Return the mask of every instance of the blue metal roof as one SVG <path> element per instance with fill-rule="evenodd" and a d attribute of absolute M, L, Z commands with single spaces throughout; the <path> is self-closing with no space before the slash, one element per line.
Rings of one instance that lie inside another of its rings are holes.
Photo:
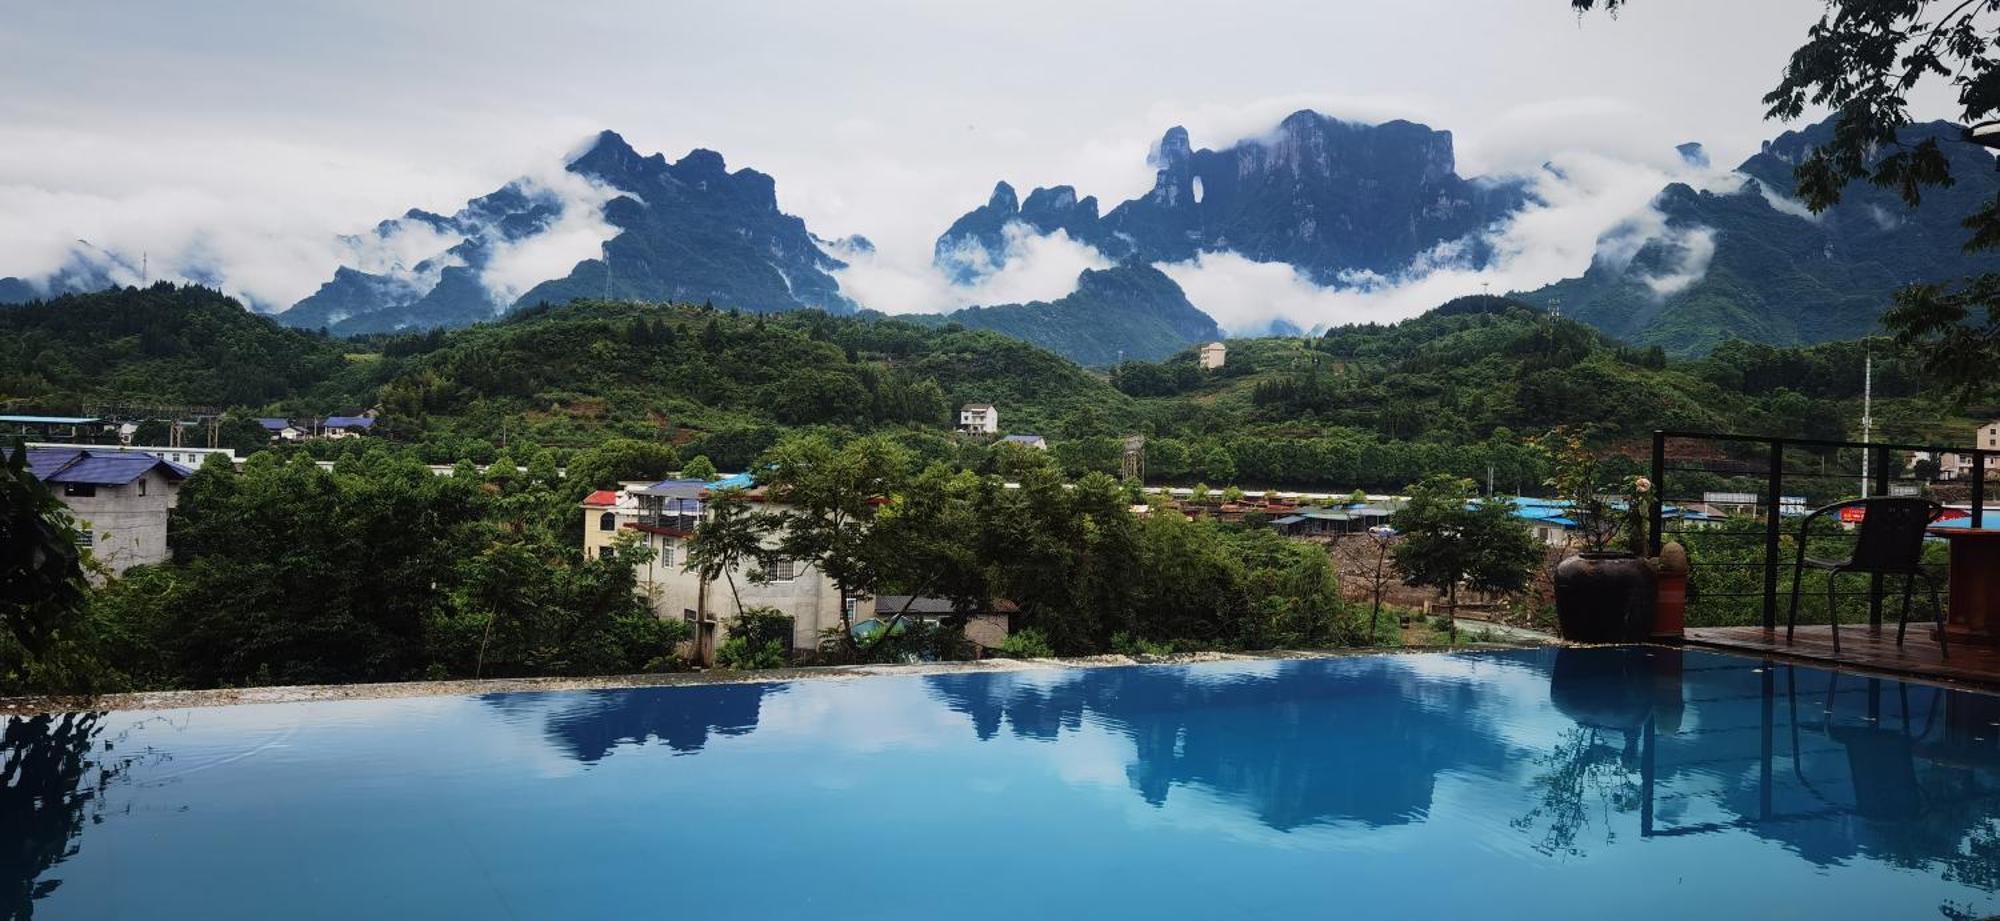
<path fill-rule="evenodd" d="M 282 418 L 261 417 L 256 420 L 260 426 L 271 431 L 279 431 L 291 426 L 290 420 Z"/>
<path fill-rule="evenodd" d="M 36 415 L 0 415 L 0 423 L 31 424 L 49 424 L 72 425 L 87 424 L 102 421 L 95 417 L 40 416 Z"/>
<path fill-rule="evenodd" d="M 369 429 L 374 425 L 375 419 L 371 417 L 357 416 L 331 416 L 324 419 L 323 427 L 331 429 L 336 428 L 354 428 Z"/>
<path fill-rule="evenodd" d="M 1046 441 L 1042 436 L 1031 434 L 1010 434 L 1001 439 L 1005 442 L 1016 443 L 1032 443 Z"/>
<path fill-rule="evenodd" d="M 87 485 L 120 486 L 128 484 L 157 468 L 172 479 L 185 478 L 193 472 L 187 468 L 168 462 L 152 454 L 140 452 L 92 452 L 84 449 L 51 448 L 29 448 L 28 466 L 32 474 L 44 482 Z"/>
<path fill-rule="evenodd" d="M 753 477 L 747 472 L 732 475 L 707 483 L 708 488 L 713 490 L 730 489 L 750 489 L 754 485 Z"/>

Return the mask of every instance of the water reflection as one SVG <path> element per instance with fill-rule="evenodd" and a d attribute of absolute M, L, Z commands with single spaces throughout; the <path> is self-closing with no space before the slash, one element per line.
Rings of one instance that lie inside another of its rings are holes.
<path fill-rule="evenodd" d="M 33 918 L 36 904 L 60 888 L 63 879 L 48 874 L 58 865 L 77 854 L 86 824 L 102 824 L 111 809 L 107 795 L 136 764 L 168 760 L 165 754 L 143 747 L 121 752 L 130 729 L 107 736 L 104 731 L 105 712 L 84 712 L 9 718 L 0 734 L 0 921 Z"/>
<path fill-rule="evenodd" d="M 643 886 L 716 884 L 724 870 L 784 862 L 801 892 L 851 893 L 852 866 L 823 858 L 846 847 L 876 853 L 961 849 L 967 875 L 1004 857 L 1038 879 L 1069 879 L 1068 899 L 1133 900 L 1149 893 L 1103 892 L 1093 854 L 1147 860 L 1169 878 L 1213 870 L 1302 917 L 1328 905 L 1317 886 L 1342 873 L 1434 899 L 1429 917 L 1466 916 L 1454 892 L 1428 890 L 1434 854 L 1474 893 L 1535 891 L 1538 870 L 1646 893 L 1705 880 L 1712 890 L 1761 885 L 1744 903 L 1779 909 L 1804 897 L 1842 907 L 1864 895 L 1956 919 L 1991 911 L 2000 887 L 2000 697 L 1720 655 L 1636 647 L 938 675 L 919 678 L 681 687 L 185 711 L 170 725 L 156 715 L 82 714 L 11 719 L 0 742 L 0 919 L 126 916 L 139 906 L 168 918 L 230 915 L 169 896 L 189 879 L 224 879 L 242 917 L 319 881 L 330 906 L 352 885 L 386 880 L 405 906 L 588 893 L 630 915 Z M 781 914 L 799 902 L 735 881 L 747 916 Z M 945 867 L 923 877 L 945 894 L 987 884 Z M 1634 914 L 1646 918 L 1715 896 L 1683 890 Z M 1571 893 L 1548 917 L 1589 917 L 1586 894 Z M 694 869 L 657 856 L 698 852 L 713 858 Z M 177 754 L 173 772 L 136 769 Z"/>
<path fill-rule="evenodd" d="M 1003 720 L 1018 737 L 1048 741 L 1088 719 L 1130 738 L 1137 756 L 1125 772 L 1132 788 L 1151 805 L 1163 805 L 1176 785 L 1198 786 L 1240 805 L 1267 826 L 1281 830 L 1345 819 L 1382 827 L 1420 820 L 1431 806 L 1437 775 L 1444 769 L 1498 771 L 1508 762 L 1507 746 L 1473 715 L 1485 709 L 1473 684 L 1433 682 L 1385 657 L 1354 661 L 1337 682 L 1310 680 L 1320 663 L 1281 662 L 1269 674 L 1220 673 L 1176 667 L 1094 669 L 1071 674 L 1056 682 L 1030 675 L 944 675 L 925 678 L 932 694 L 951 709 L 969 715 L 981 740 L 997 736 Z"/>
<path fill-rule="evenodd" d="M 783 689 L 782 684 L 723 684 L 715 685 L 538 693 L 489 694 L 478 699 L 516 722 L 541 719 L 546 739 L 566 756 L 585 763 L 597 763 L 620 745 L 641 746 L 658 739 L 676 753 L 696 753 L 709 743 L 711 734 L 726 736 L 743 735 L 755 730 L 765 696 Z"/>
<path fill-rule="evenodd" d="M 1130 741 L 1129 786 L 1148 803 L 1164 806 L 1176 786 L 1201 787 L 1277 831 L 1346 820 L 1377 827 L 1423 821 L 1433 809 L 1440 777 L 1464 776 L 1462 809 L 1504 814 L 1526 845 L 1550 857 L 1578 857 L 1629 836 L 1670 838 L 1738 830 L 1775 842 L 1814 864 L 1829 868 L 1862 857 L 1929 872 L 1988 892 L 2000 887 L 2000 697 L 1670 649 L 1558 649 L 1505 657 L 1504 668 L 1441 672 L 1428 656 L 1280 662 L 1263 671 L 1160 667 L 1087 670 L 1059 675 L 939 675 L 924 679 L 935 700 L 970 719 L 975 737 L 1054 741 L 1089 724 L 1109 728 Z M 1547 690 L 1539 703 L 1521 676 Z"/>

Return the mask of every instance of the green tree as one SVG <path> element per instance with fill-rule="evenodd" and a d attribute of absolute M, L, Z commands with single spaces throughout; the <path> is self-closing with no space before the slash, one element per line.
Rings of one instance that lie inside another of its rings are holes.
<path fill-rule="evenodd" d="M 1394 566 L 1406 584 L 1442 592 L 1447 598 L 1447 620 L 1455 634 L 1455 613 L 1460 585 L 1491 593 L 1516 592 L 1526 587 L 1544 552 L 1528 529 L 1514 518 L 1512 503 L 1494 500 L 1478 501 L 1475 481 L 1440 473 L 1408 487 L 1409 500 L 1391 519 L 1392 526 L 1403 536 L 1390 551 Z"/>
<path fill-rule="evenodd" d="M 683 466 L 680 475 L 686 478 L 711 481 L 717 478 L 718 471 L 705 455 L 696 455 Z"/>
<path fill-rule="evenodd" d="M 731 594 L 735 616 L 741 616 L 745 610 L 735 576 L 738 571 L 749 568 L 754 579 L 762 574 L 758 566 L 764 554 L 763 537 L 771 523 L 767 516 L 755 510 L 741 489 L 725 489 L 713 492 L 707 500 L 706 516 L 687 543 L 685 570 L 696 573 L 701 581 L 698 591 L 698 619 L 707 623 L 707 587 L 719 578 L 725 580 Z"/>
<path fill-rule="evenodd" d="M 678 455 L 672 445 L 627 438 L 612 438 L 580 451 L 571 457 L 566 470 L 568 490 L 579 498 L 590 490 L 612 488 L 621 481 L 664 478 L 680 465 Z"/>
<path fill-rule="evenodd" d="M 878 512 L 901 487 L 910 462 L 907 451 L 894 441 L 879 436 L 857 439 L 837 448 L 826 437 L 815 434 L 786 438 L 760 460 L 759 485 L 764 486 L 775 510 L 772 514 L 778 555 L 815 566 L 837 586 L 842 601 L 842 627 L 852 627 L 846 601 L 871 588 L 873 559 L 867 550 L 867 534 Z"/>
<path fill-rule="evenodd" d="M 6 625 L 10 642 L 0 645 L 0 689 L 22 689 L 33 673 L 41 671 L 64 633 L 77 624 L 85 611 L 86 589 L 78 532 L 66 508 L 28 468 L 26 445 L 17 441 L 0 466 L 0 621 Z"/>

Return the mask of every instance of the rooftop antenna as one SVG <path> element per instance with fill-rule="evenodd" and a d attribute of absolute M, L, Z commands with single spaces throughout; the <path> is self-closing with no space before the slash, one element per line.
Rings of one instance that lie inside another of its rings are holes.
<path fill-rule="evenodd" d="M 1481 282 L 1482 294 L 1490 296 L 1490 283 L 1483 281 Z"/>
<path fill-rule="evenodd" d="M 606 268 L 606 274 L 602 299 L 609 302 L 611 293 L 612 279 L 611 252 L 608 247 L 608 241 L 600 245 Z"/>
<path fill-rule="evenodd" d="M 1865 354 L 1864 373 L 1864 403 L 1861 421 L 1862 441 L 1864 445 L 1862 460 L 1861 493 L 1862 498 L 1869 497 L 1869 459 L 1870 453 L 1866 445 L 1870 442 L 1872 433 L 1872 352 Z"/>
<path fill-rule="evenodd" d="M 146 286 L 150 285 L 149 259 L 149 253 L 142 251 L 142 286 Z"/>

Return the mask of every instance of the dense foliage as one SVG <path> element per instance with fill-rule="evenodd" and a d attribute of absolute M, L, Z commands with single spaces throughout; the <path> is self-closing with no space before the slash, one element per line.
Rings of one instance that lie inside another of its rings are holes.
<path fill-rule="evenodd" d="M 216 406 L 254 406 L 315 390 L 341 377 L 347 363 L 340 344 L 276 324 L 207 289 L 162 283 L 146 288 L 63 296 L 47 302 L 0 309 L 0 401 L 32 400 L 43 409 L 77 408 L 83 401 L 187 403 Z"/>
<path fill-rule="evenodd" d="M 328 472 L 302 456 L 256 455 L 238 473 L 222 462 L 208 464 L 184 485 L 171 527 L 173 559 L 164 565 L 136 568 L 95 595 L 91 616 L 99 657 L 128 683 L 143 687 L 191 687 L 540 674 L 592 674 L 641 671 L 670 666 L 685 627 L 654 618 L 633 591 L 633 557 L 644 548 L 623 547 L 609 559 L 583 559 L 573 502 L 544 462 L 541 475 L 495 471 L 489 483 L 468 466 L 447 477 L 381 451 L 348 456 Z"/>

